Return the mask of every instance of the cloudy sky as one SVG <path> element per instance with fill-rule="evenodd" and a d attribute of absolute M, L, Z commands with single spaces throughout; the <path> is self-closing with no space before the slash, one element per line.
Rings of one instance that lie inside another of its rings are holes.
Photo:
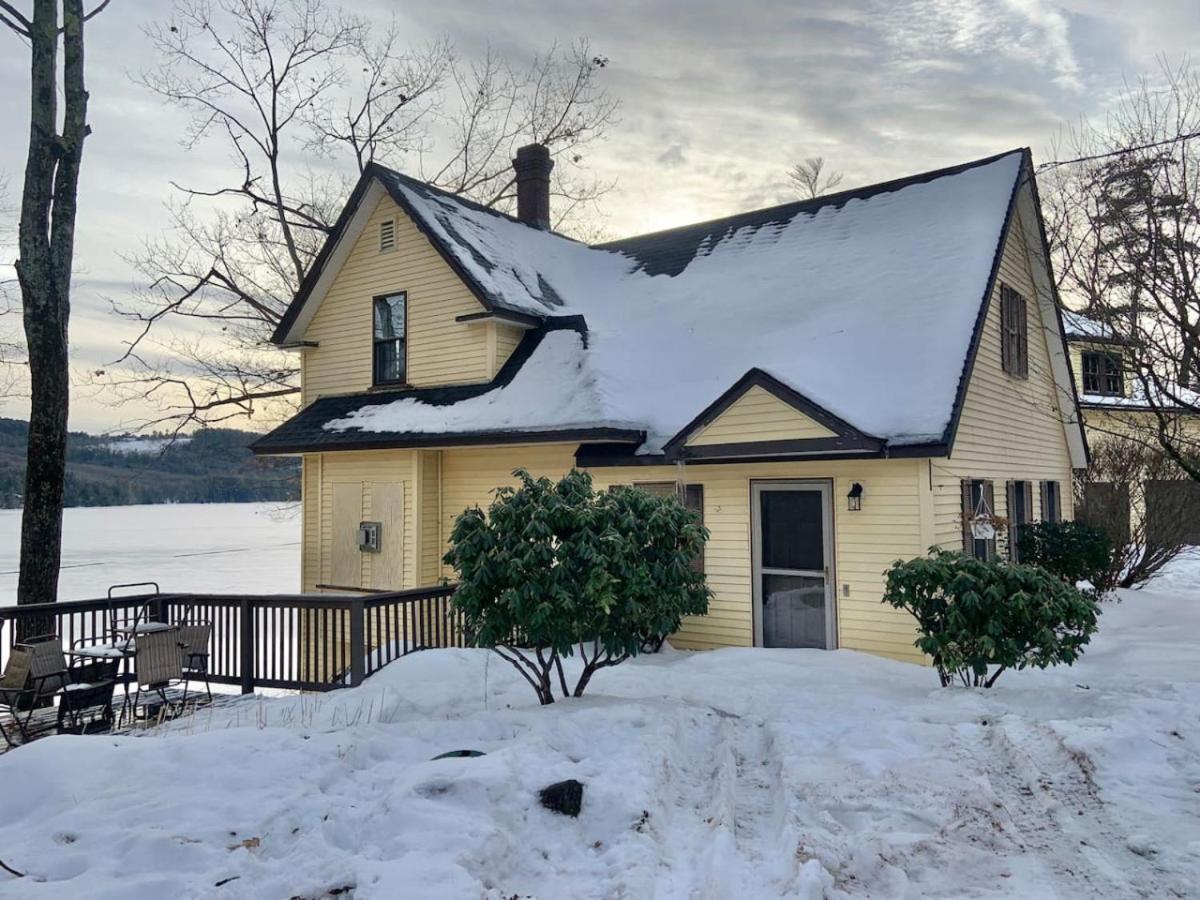
<path fill-rule="evenodd" d="M 610 0 L 606 3 L 345 0 L 347 8 L 382 23 L 394 15 L 414 43 L 447 36 L 467 59 L 493 48 L 514 59 L 526 58 L 554 43 L 585 37 L 610 60 L 603 81 L 621 104 L 618 126 L 587 154 L 592 171 L 618 185 L 603 201 L 604 228 L 616 237 L 792 200 L 784 172 L 798 158 L 820 154 L 846 177 L 845 186 L 878 181 L 1028 145 L 1043 159 L 1057 129 L 1083 115 L 1101 116 L 1126 79 L 1155 70 L 1159 54 L 1175 60 L 1200 45 L 1200 21 L 1193 0 L 916 0 L 744 0 L 738 3 L 691 0 Z M 71 341 L 80 374 L 118 357 L 131 328 L 111 313 L 108 301 L 136 287 L 135 275 L 122 257 L 167 222 L 163 209 L 173 178 L 203 184 L 226 164 L 223 150 L 211 144 L 185 151 L 179 144 L 186 118 L 135 83 L 130 74 L 154 65 L 154 53 L 141 29 L 167 8 L 167 0 L 117 0 L 89 25 L 87 58 L 92 128 L 84 162 Z M 0 32 L 0 175 L 8 175 L 10 207 L 23 170 L 27 133 L 28 50 L 10 34 Z M 138 408 L 115 408 L 81 386 L 73 404 L 71 426 L 89 430 L 119 429 L 140 415 Z M 20 401 L 10 398 L 0 415 L 23 415 Z"/>

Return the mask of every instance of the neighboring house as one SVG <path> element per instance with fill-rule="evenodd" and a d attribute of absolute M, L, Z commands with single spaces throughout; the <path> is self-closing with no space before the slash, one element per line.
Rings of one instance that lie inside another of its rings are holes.
<path fill-rule="evenodd" d="M 303 588 L 413 588 L 453 576 L 440 562 L 454 518 L 468 506 L 484 506 L 517 466 L 555 478 L 576 467 L 590 471 L 598 488 L 625 484 L 674 493 L 700 512 L 711 534 L 703 563 L 714 596 L 707 616 L 687 621 L 672 642 L 691 649 L 735 645 L 848 647 L 916 661 L 914 621 L 880 602 L 886 567 L 940 544 L 984 556 L 1007 553 L 1007 531 L 988 535 L 988 513 L 1018 522 L 1072 515 L 1070 474 L 1088 461 L 1045 249 L 1029 152 L 1021 150 L 904 179 L 591 247 L 548 231 L 550 156 L 536 144 L 517 153 L 518 217 L 491 211 L 377 165 L 369 165 L 273 340 L 301 353 L 303 409 L 256 444 L 256 452 L 303 456 Z"/>
<path fill-rule="evenodd" d="M 1085 429 L 1092 444 L 1133 434 L 1152 445 L 1161 420 L 1147 400 L 1146 387 L 1133 373 L 1134 367 L 1127 341 L 1106 324 L 1077 312 L 1062 310 L 1062 314 Z M 1131 486 L 1089 479 L 1083 484 L 1085 508 L 1095 507 L 1097 520 L 1114 522 L 1114 509 L 1123 509 L 1120 541 L 1128 537 L 1130 526 L 1145 518 L 1145 525 L 1152 527 L 1159 507 L 1170 518 L 1190 509 L 1192 516 L 1184 531 L 1192 543 L 1200 544 L 1200 484 L 1176 479 L 1146 482 L 1143 491 L 1130 493 Z M 1155 405 L 1164 412 L 1171 428 L 1200 441 L 1200 418 L 1194 411 L 1200 407 L 1200 396 L 1193 391 L 1178 388 L 1170 393 L 1193 406 L 1180 406 L 1173 399 L 1163 398 Z M 1180 504 L 1180 491 L 1195 499 L 1189 504 Z"/>

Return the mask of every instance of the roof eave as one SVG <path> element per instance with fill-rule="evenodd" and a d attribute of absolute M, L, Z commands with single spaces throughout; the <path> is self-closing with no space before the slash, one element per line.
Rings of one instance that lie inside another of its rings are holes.
<path fill-rule="evenodd" d="M 573 443 L 577 444 L 598 443 L 626 445 L 633 449 L 645 442 L 647 432 L 643 430 L 604 426 L 593 426 L 562 429 L 524 430 L 484 430 L 454 433 L 417 433 L 382 435 L 360 432 L 345 434 L 341 440 L 289 444 L 284 442 L 272 443 L 269 434 L 251 444 L 250 448 L 255 455 L 293 455 L 297 454 L 400 449 L 427 449 L 443 447 L 482 446 L 545 443 Z"/>

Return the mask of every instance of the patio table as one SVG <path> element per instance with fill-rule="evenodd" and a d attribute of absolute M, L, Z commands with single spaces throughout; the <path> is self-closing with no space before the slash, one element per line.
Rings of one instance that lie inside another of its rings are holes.
<path fill-rule="evenodd" d="M 141 622 L 131 626 L 114 626 L 112 629 L 113 633 L 125 637 L 133 637 L 139 634 L 153 633 L 171 629 L 177 627 L 166 623 L 151 621 L 146 622 Z"/>
<path fill-rule="evenodd" d="M 77 647 L 69 651 L 70 656 L 77 659 L 105 662 L 117 661 L 117 670 L 116 679 L 121 685 L 124 697 L 122 703 L 121 718 L 122 720 L 129 703 L 129 686 L 134 675 L 130 670 L 130 661 L 136 657 L 136 643 L 133 638 L 119 641 L 105 644 L 96 644 Z"/>

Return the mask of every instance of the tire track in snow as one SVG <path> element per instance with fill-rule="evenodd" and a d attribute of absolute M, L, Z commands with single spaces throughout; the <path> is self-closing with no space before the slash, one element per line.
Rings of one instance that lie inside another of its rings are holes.
<path fill-rule="evenodd" d="M 663 800 L 674 842 L 669 846 L 660 840 L 664 859 L 669 860 L 654 896 L 699 898 L 790 897 L 799 871 L 794 842 L 788 843 L 785 824 L 787 796 L 782 784 L 782 764 L 768 725 L 764 721 L 742 718 L 713 708 L 700 732 L 683 744 L 703 748 L 700 752 L 669 758 L 664 780 L 670 792 Z M 680 843 L 674 843 L 681 833 L 691 836 Z"/>
<path fill-rule="evenodd" d="M 1167 882 L 1168 877 L 1151 859 L 1133 852 L 1128 846 L 1125 831 L 1114 824 L 1094 782 L 1090 759 L 1069 750 L 1051 726 L 1008 716 L 985 726 L 979 753 L 984 763 L 984 772 L 999 803 L 1003 806 L 1024 850 L 1043 862 L 1059 897 L 1156 898 L 1186 897 L 1187 888 Z"/>

